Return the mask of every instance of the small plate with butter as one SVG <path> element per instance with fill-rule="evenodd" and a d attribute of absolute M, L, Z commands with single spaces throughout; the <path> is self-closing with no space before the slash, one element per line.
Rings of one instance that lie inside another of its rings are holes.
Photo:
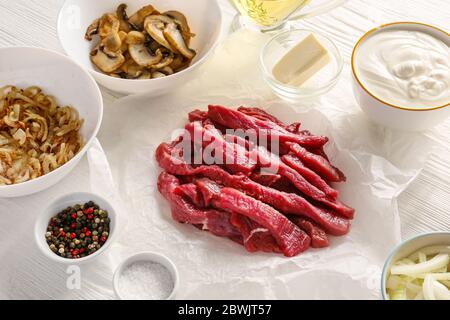
<path fill-rule="evenodd" d="M 260 66 L 264 79 L 276 94 L 286 101 L 293 102 L 310 101 L 324 94 L 334 87 L 338 80 L 343 68 L 343 59 L 336 45 L 327 37 L 315 31 L 299 29 L 282 32 L 278 34 L 269 40 L 262 50 L 260 57 Z"/>

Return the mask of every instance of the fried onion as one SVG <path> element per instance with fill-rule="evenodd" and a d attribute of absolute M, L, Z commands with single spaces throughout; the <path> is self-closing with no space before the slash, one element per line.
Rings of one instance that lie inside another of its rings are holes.
<path fill-rule="evenodd" d="M 0 89 L 0 186 L 22 183 L 46 174 L 60 167 L 72 159 L 82 148 L 84 143 L 80 133 L 83 122 L 77 110 L 70 106 L 58 106 L 56 98 L 46 94 L 38 87 L 34 86 L 22 90 L 12 86 L 6 86 Z"/>

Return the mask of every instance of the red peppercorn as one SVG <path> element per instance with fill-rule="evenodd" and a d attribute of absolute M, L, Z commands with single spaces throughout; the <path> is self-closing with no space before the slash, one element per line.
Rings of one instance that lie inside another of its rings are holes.
<path fill-rule="evenodd" d="M 85 226 L 82 230 L 83 233 L 86 233 L 88 230 L 87 226 L 86 228 Z"/>
<path fill-rule="evenodd" d="M 77 217 L 77 214 L 76 213 L 72 213 L 74 214 L 71 214 L 71 217 L 74 221 Z"/>
<path fill-rule="evenodd" d="M 94 210 L 91 206 L 90 208 L 88 208 L 83 212 L 86 214 L 91 214 L 95 211 Z"/>
<path fill-rule="evenodd" d="M 71 229 L 75 229 L 76 227 L 76 223 L 71 223 L 70 227 Z"/>
<path fill-rule="evenodd" d="M 103 235 L 100 239 L 101 242 L 106 242 L 107 238 L 104 236 Z"/>
<path fill-rule="evenodd" d="M 72 238 L 70 239 L 75 239 L 76 238 L 76 234 L 75 233 L 71 233 L 70 237 Z"/>
<path fill-rule="evenodd" d="M 75 249 L 74 251 L 73 249 L 72 255 L 75 256 L 79 255 L 80 251 L 79 253 L 79 250 Z"/>
<path fill-rule="evenodd" d="M 61 231 L 60 234 L 61 237 L 66 237 L 66 233 L 63 231 Z"/>
<path fill-rule="evenodd" d="M 86 237 L 90 237 L 92 235 L 91 231 L 88 230 L 84 232 L 86 236 Z"/>
<path fill-rule="evenodd" d="M 85 249 L 84 248 L 80 248 L 79 251 L 80 255 L 81 254 L 85 252 Z"/>
<path fill-rule="evenodd" d="M 91 220 L 94 219 L 94 215 L 93 214 L 89 214 L 88 213 L 87 218 Z"/>

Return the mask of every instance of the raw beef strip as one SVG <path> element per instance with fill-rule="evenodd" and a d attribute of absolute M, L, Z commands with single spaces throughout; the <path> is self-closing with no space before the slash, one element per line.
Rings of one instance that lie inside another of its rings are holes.
<path fill-rule="evenodd" d="M 160 167 L 172 174 L 177 175 L 189 175 L 194 169 L 190 164 L 186 163 L 182 157 L 177 156 L 177 154 L 174 150 L 176 146 L 166 143 L 161 143 L 158 147 L 155 153 L 156 159 Z M 170 167 L 170 170 L 166 169 Z"/>
<path fill-rule="evenodd" d="M 302 136 L 291 133 L 272 121 L 264 121 L 244 114 L 244 113 L 219 106 L 208 106 L 208 116 L 214 121 L 231 129 L 255 130 L 256 134 L 261 138 L 266 137 L 271 141 L 276 138 L 280 143 L 289 142 L 296 142 L 303 146 L 316 148 L 325 145 L 328 141 L 328 137 L 318 136 Z"/>
<path fill-rule="evenodd" d="M 257 159 L 258 165 L 264 168 L 269 168 L 277 170 L 276 173 L 288 179 L 300 192 L 314 200 L 325 205 L 345 217 L 352 219 L 354 214 L 354 209 L 347 206 L 338 200 L 330 197 L 309 182 L 295 170 L 283 163 L 278 156 L 271 153 L 266 149 L 262 147 L 257 147 L 250 154 L 250 159 Z"/>
<path fill-rule="evenodd" d="M 235 189 L 229 188 L 221 188 L 219 185 L 208 179 L 197 181 L 197 184 L 204 197 L 211 197 L 211 203 L 215 208 L 219 208 L 226 211 L 243 215 L 256 222 L 265 228 L 267 228 L 275 239 L 282 250 L 284 255 L 288 257 L 295 256 L 304 251 L 308 248 L 311 240 L 307 234 L 290 221 L 282 214 L 278 211 L 262 202 L 250 197 Z M 206 196 L 206 194 L 211 194 L 211 196 Z"/>
<path fill-rule="evenodd" d="M 188 197 L 197 208 L 204 208 L 205 204 L 202 196 L 198 191 L 198 189 L 196 185 L 192 183 L 185 183 L 187 184 L 182 184 L 177 187 L 174 192 L 177 194 Z"/>
<path fill-rule="evenodd" d="M 252 220 L 240 214 L 232 213 L 231 215 L 230 222 L 242 233 L 244 247 L 250 252 L 255 252 L 259 251 L 271 253 L 271 252 L 278 253 L 282 252 L 275 239 L 271 234 L 269 230 L 261 226 Z"/>
<path fill-rule="evenodd" d="M 298 193 L 298 191 L 294 185 L 286 178 L 278 174 L 267 173 L 259 171 L 256 171 L 249 177 L 254 181 L 264 186 L 288 193 Z"/>
<path fill-rule="evenodd" d="M 217 129 L 211 125 L 207 125 L 203 126 L 200 122 L 194 122 L 187 125 L 186 129 L 190 134 L 192 140 L 197 139 L 201 141 L 194 141 L 195 144 L 201 144 L 203 147 L 203 151 L 208 150 L 214 150 L 214 155 L 210 154 L 213 158 L 214 162 L 223 162 L 219 164 L 223 164 L 232 172 L 239 172 L 248 175 L 255 169 L 256 165 L 249 157 L 249 154 L 245 147 L 227 141 Z"/>
<path fill-rule="evenodd" d="M 306 149 L 314 154 L 319 155 L 326 159 L 328 162 L 329 160 L 329 158 L 324 149 L 324 146 L 317 148 L 308 148 Z M 313 134 L 309 131 L 307 130 L 303 130 L 301 131 L 300 131 L 302 135 L 311 135 Z M 286 146 L 282 145 L 284 146 L 279 147 L 284 150 L 285 148 L 286 150 Z M 289 151 L 285 153 L 289 153 L 291 151 Z M 288 146 L 287 149 L 290 149 Z M 297 129 L 300 130 L 300 128 Z M 299 133 L 298 131 L 297 133 Z"/>
<path fill-rule="evenodd" d="M 300 127 L 301 129 L 301 123 L 296 122 L 289 125 L 287 125 L 281 121 L 279 119 L 268 113 L 262 109 L 255 107 L 239 107 L 238 110 L 239 111 L 245 114 L 256 118 L 260 120 L 267 121 L 271 121 L 282 127 L 288 131 L 295 134 L 301 134 Z"/>
<path fill-rule="evenodd" d="M 343 235 L 348 233 L 350 226 L 349 220 L 342 218 L 331 212 L 325 209 L 314 206 L 305 199 L 297 194 L 281 192 L 272 188 L 261 185 L 245 177 L 235 176 L 230 175 L 219 168 L 212 168 L 202 167 L 201 174 L 211 179 L 228 187 L 234 188 L 270 205 L 280 211 L 287 214 L 294 214 L 310 218 L 321 226 L 331 234 L 338 236 Z"/>
<path fill-rule="evenodd" d="M 240 231 L 242 235 L 242 243 L 249 252 L 258 252 L 256 251 L 281 253 L 281 251 L 275 240 L 268 229 L 264 228 L 257 223 L 245 217 L 238 214 L 232 213 L 230 217 L 230 223 Z M 199 207 L 202 208 L 209 206 L 212 199 L 211 193 L 206 193 L 207 199 L 203 200 L 203 195 L 198 191 L 198 187 L 194 183 L 182 184 L 175 189 L 175 194 L 185 195 Z"/>
<path fill-rule="evenodd" d="M 181 223 L 187 223 L 197 225 L 202 225 L 203 230 L 207 230 L 217 236 L 235 238 L 241 236 L 241 232 L 230 223 L 230 214 L 226 212 L 218 210 L 205 210 L 196 208 L 194 205 L 185 198 L 176 193 L 175 191 L 179 185 L 179 180 L 174 176 L 164 172 L 158 177 L 158 189 L 163 196 L 169 201 L 172 211 L 173 219 Z"/>
<path fill-rule="evenodd" d="M 284 123 L 274 116 L 268 113 L 262 109 L 255 107 L 244 107 L 242 106 L 237 109 L 238 111 L 250 116 L 254 117 L 260 120 L 266 121 L 270 121 L 274 123 L 283 128 L 287 127 L 285 123 Z"/>
<path fill-rule="evenodd" d="M 254 181 L 264 186 L 271 187 L 273 187 L 281 178 L 282 180 L 282 176 L 278 174 L 261 173 L 260 171 L 256 171 L 258 172 L 253 172 L 250 178 Z"/>
<path fill-rule="evenodd" d="M 299 173 L 307 180 L 312 184 L 322 191 L 327 195 L 335 199 L 337 198 L 339 194 L 337 190 L 334 189 L 330 186 L 317 174 L 313 171 L 306 167 L 304 165 L 301 160 L 294 156 L 290 155 L 286 155 L 282 157 L 283 162 L 289 166 L 294 169 Z"/>
<path fill-rule="evenodd" d="M 235 188 L 270 205 L 287 214 L 292 214 L 304 216 L 310 218 L 324 228 L 329 233 L 335 235 L 343 235 L 348 233 L 350 226 L 350 222 L 325 209 L 313 205 L 308 201 L 297 194 L 281 192 L 272 188 L 264 186 L 246 177 L 239 175 L 232 175 L 217 166 L 201 166 L 194 168 L 171 157 L 170 146 L 166 144 L 162 144 L 158 149 L 157 154 L 157 160 L 161 168 L 172 174 L 191 176 L 203 176 L 229 187 Z"/>
<path fill-rule="evenodd" d="M 253 161 L 256 161 L 260 167 L 271 168 L 278 171 L 275 172 L 286 178 L 300 191 L 307 196 L 321 203 L 347 218 L 353 218 L 354 210 L 350 208 L 336 199 L 331 198 L 322 191 L 309 182 L 295 170 L 283 163 L 280 158 L 262 147 L 256 147 L 250 153 L 242 146 L 225 141 L 221 133 L 211 126 L 202 126 L 200 122 L 194 122 L 185 127 L 191 133 L 191 137 L 203 137 L 202 142 L 205 148 L 213 144 L 216 154 L 215 156 L 222 158 L 225 165 L 231 172 L 239 172 L 248 175 L 255 169 L 256 165 Z"/>
<path fill-rule="evenodd" d="M 299 134 L 303 135 L 301 131 L 301 123 L 295 122 L 286 127 L 286 130 L 290 132 L 295 134 Z"/>
<path fill-rule="evenodd" d="M 225 140 L 231 143 L 241 145 L 239 146 L 246 147 L 244 148 L 248 151 L 254 148 L 254 144 L 247 140 L 237 135 L 229 134 L 225 134 L 224 136 Z"/>
<path fill-rule="evenodd" d="M 203 121 L 207 119 L 208 117 L 208 112 L 206 111 L 202 111 L 197 109 L 189 113 L 188 118 L 189 118 L 189 122 Z"/>
<path fill-rule="evenodd" d="M 291 216 L 288 218 L 303 230 L 310 236 L 311 240 L 311 247 L 316 248 L 323 248 L 329 246 L 329 240 L 324 230 L 323 230 L 312 222 L 308 220 L 301 217 L 295 216 Z"/>
<path fill-rule="evenodd" d="M 326 180 L 332 182 L 341 182 L 346 181 L 345 175 L 338 169 L 332 166 L 328 160 L 321 156 L 310 152 L 298 144 L 294 143 L 287 143 L 293 153 L 308 167 L 313 170 L 321 176 Z"/>

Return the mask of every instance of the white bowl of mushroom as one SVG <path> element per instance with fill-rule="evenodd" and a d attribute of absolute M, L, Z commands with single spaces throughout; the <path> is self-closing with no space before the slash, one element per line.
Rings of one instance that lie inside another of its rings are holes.
<path fill-rule="evenodd" d="M 221 32 L 221 10 L 216 0 L 135 0 L 131 1 L 121 0 L 98 1 L 84 0 L 67 0 L 61 10 L 58 21 L 58 34 L 63 48 L 69 56 L 91 72 L 99 84 L 113 91 L 126 94 L 147 93 L 150 97 L 165 94 L 191 79 L 193 70 L 202 64 L 218 43 Z"/>
<path fill-rule="evenodd" d="M 21 47 L 0 48 L 0 197 L 17 197 L 32 194 L 53 186 L 71 172 L 86 152 L 99 131 L 103 114 L 103 100 L 97 84 L 91 75 L 68 57 L 46 49 Z"/>

